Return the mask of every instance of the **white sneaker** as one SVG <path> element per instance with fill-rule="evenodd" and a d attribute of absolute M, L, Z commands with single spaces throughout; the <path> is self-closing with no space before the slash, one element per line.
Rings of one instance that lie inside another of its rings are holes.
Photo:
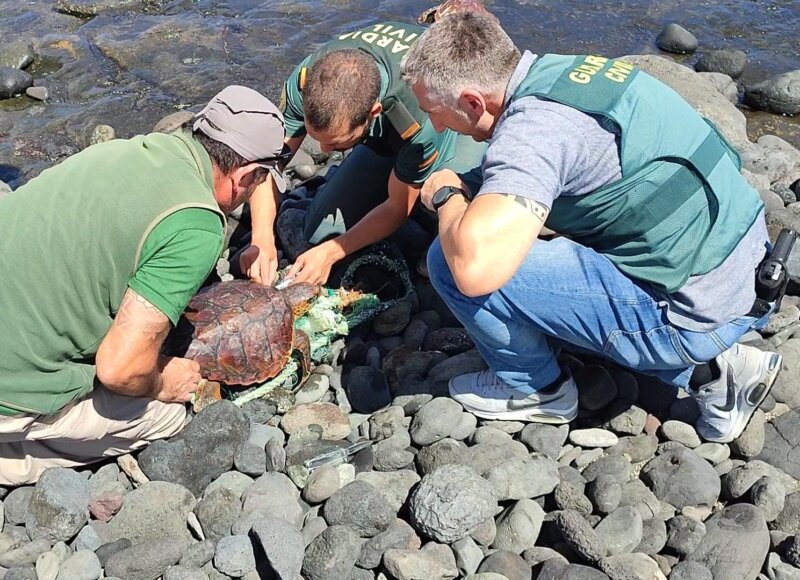
<path fill-rule="evenodd" d="M 746 427 L 753 414 L 769 393 L 781 368 L 782 356 L 776 353 L 766 352 L 751 346 L 737 344 L 715 358 L 720 370 L 720 378 L 695 389 L 688 389 L 688 393 L 697 401 L 701 411 L 701 415 L 696 424 L 697 431 L 707 441 L 722 443 L 728 443 L 739 437 Z"/>
<path fill-rule="evenodd" d="M 449 391 L 453 399 L 460 403 L 466 410 L 481 418 L 500 420 L 529 421 L 556 424 L 568 423 L 577 417 L 578 407 L 578 394 L 576 385 L 570 373 L 555 392 L 547 394 L 535 393 L 527 395 L 505 384 L 490 369 L 481 372 L 462 375 L 451 379 L 449 383 Z"/>

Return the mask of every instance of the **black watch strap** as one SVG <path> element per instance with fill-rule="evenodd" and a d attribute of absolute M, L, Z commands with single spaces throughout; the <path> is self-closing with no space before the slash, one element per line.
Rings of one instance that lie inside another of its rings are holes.
<path fill-rule="evenodd" d="M 470 197 L 464 189 L 452 186 L 444 186 L 437 190 L 432 197 L 432 205 L 435 211 L 437 210 L 449 200 L 453 195 L 461 195 L 469 201 Z"/>

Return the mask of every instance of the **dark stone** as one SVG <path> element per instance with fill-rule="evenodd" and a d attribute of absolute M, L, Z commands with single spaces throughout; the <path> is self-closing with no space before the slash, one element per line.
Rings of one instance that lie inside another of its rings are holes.
<path fill-rule="evenodd" d="M 200 500 L 194 510 L 206 537 L 215 541 L 231 534 L 231 527 L 241 514 L 241 501 L 239 496 L 232 490 L 225 488 L 219 488 L 213 490 Z"/>
<path fill-rule="evenodd" d="M 35 57 L 33 46 L 28 40 L 17 40 L 0 46 L 0 68 L 14 68 L 22 70 L 29 66 L 33 61 Z"/>
<path fill-rule="evenodd" d="M 28 73 L 16 68 L 6 67 L 0 67 L 0 99 L 6 99 L 18 95 L 23 94 L 27 88 L 33 86 L 33 77 Z"/>
<path fill-rule="evenodd" d="M 403 334 L 403 342 L 405 347 L 412 351 L 418 351 L 423 345 L 429 331 L 429 327 L 424 320 L 417 317 L 413 319 L 406 328 Z"/>
<path fill-rule="evenodd" d="M 47 539 L 52 543 L 69 540 L 77 534 L 89 519 L 88 505 L 90 500 L 90 489 L 87 480 L 71 469 L 53 468 L 45 471 L 37 483 L 31 497 L 25 522 L 28 533 L 32 540 Z"/>
<path fill-rule="evenodd" d="M 302 572 L 305 578 L 309 580 L 340 580 L 348 577 L 360 553 L 361 540 L 355 531 L 348 526 L 335 525 L 327 528 L 309 544 L 303 561 Z"/>
<path fill-rule="evenodd" d="M 567 510 L 559 513 L 556 520 L 558 528 L 563 538 L 574 552 L 583 559 L 594 564 L 606 555 L 606 547 L 603 540 L 590 525 L 578 512 Z"/>
<path fill-rule="evenodd" d="M 532 574 L 532 570 L 522 557 L 508 550 L 498 550 L 487 557 L 480 565 L 477 572 L 479 573 L 492 573 L 504 575 L 508 580 L 531 580 Z"/>
<path fill-rule="evenodd" d="M 371 485 L 362 481 L 353 481 L 339 490 L 330 497 L 325 504 L 323 514 L 329 525 L 348 525 L 358 532 L 362 537 L 371 537 L 381 532 L 394 522 L 396 518 L 395 512 L 382 493 Z"/>
<path fill-rule="evenodd" d="M 707 52 L 701 56 L 695 66 L 695 70 L 699 72 L 715 72 L 725 74 L 734 79 L 739 77 L 743 72 L 747 62 L 747 55 L 743 51 L 734 49 L 721 49 Z"/>
<path fill-rule="evenodd" d="M 370 414 L 391 404 L 392 397 L 386 377 L 383 372 L 368 366 L 357 366 L 352 369 L 346 379 L 346 392 L 351 405 L 354 411 L 360 413 Z"/>
<path fill-rule="evenodd" d="M 617 398 L 617 387 L 615 382 L 605 367 L 600 365 L 586 365 L 574 373 L 575 381 L 579 389 L 579 404 L 582 409 L 593 412 L 599 411 L 607 406 Z"/>
<path fill-rule="evenodd" d="M 264 518 L 253 525 L 252 534 L 258 545 L 256 551 L 256 560 L 258 564 L 259 577 L 283 579 L 289 580 L 299 578 L 302 568 L 305 550 L 305 543 L 302 535 L 287 522 L 273 518 Z"/>
<path fill-rule="evenodd" d="M 430 332 L 426 337 L 423 348 L 427 351 L 438 351 L 443 352 L 451 356 L 474 348 L 474 343 L 464 328 L 445 327 Z"/>
<path fill-rule="evenodd" d="M 658 498 L 669 503 L 679 509 L 688 506 L 697 506 L 701 505 L 712 506 L 719 497 L 721 487 L 719 477 L 711 465 L 692 451 L 686 448 L 680 448 L 662 454 L 650 461 L 643 469 L 641 473 L 641 479 L 649 486 Z"/>
<path fill-rule="evenodd" d="M 176 537 L 171 538 L 163 538 L 142 543 L 116 553 L 109 558 L 105 567 L 106 576 L 114 576 L 128 580 L 152 580 L 157 578 L 165 572 L 168 567 L 177 563 L 188 545 L 188 541 Z"/>
<path fill-rule="evenodd" d="M 765 425 L 765 440 L 763 448 L 757 458 L 785 472 L 795 478 L 800 478 L 800 410 L 791 410 Z"/>
<path fill-rule="evenodd" d="M 312 247 L 312 246 L 306 239 L 304 235 L 304 226 L 305 210 L 297 208 L 289 208 L 280 212 L 276 220 L 276 233 L 284 253 L 284 257 L 291 262 L 295 261 L 297 257 Z M 304 140 L 306 143 L 309 139 Z"/>
<path fill-rule="evenodd" d="M 235 452 L 249 434 L 249 421 L 242 411 L 231 401 L 221 401 L 202 409 L 177 439 L 154 442 L 139 455 L 139 464 L 145 474 L 152 480 L 168 481 L 182 485 L 199 496 L 208 484 L 225 472 L 231 469 Z"/>
<path fill-rule="evenodd" d="M 770 545 L 770 537 L 763 514 L 754 506 L 747 504 L 735 504 L 720 511 L 705 522 L 706 533 L 696 550 L 687 556 L 687 560 L 699 562 L 709 568 L 715 578 L 724 578 L 728 580 L 749 580 L 757 576 L 768 553 Z"/>
<path fill-rule="evenodd" d="M 780 114 L 793 115 L 800 113 L 800 69 L 774 76 L 762 82 L 745 87 L 744 99 L 747 104 L 759 110 Z"/>
<path fill-rule="evenodd" d="M 95 552 L 100 562 L 101 566 L 105 567 L 109 559 L 115 554 L 131 547 L 132 543 L 129 539 L 124 538 L 119 540 L 101 545 Z"/>
<path fill-rule="evenodd" d="M 401 300 L 377 315 L 373 321 L 373 330 L 380 336 L 385 337 L 401 335 L 409 323 L 412 309 L 410 302 L 406 300 Z"/>
<path fill-rule="evenodd" d="M 695 36 L 683 27 L 675 23 L 668 23 L 662 30 L 656 40 L 657 46 L 664 51 L 678 54 L 682 54 L 694 52 L 697 48 L 698 42 Z"/>

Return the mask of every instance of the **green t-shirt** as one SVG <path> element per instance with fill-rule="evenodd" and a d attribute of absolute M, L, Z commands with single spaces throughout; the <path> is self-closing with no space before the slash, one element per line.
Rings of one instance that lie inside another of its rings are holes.
<path fill-rule="evenodd" d="M 177 211 L 160 222 L 150 233 L 145 240 L 137 268 L 128 285 L 134 291 L 150 302 L 166 315 L 174 326 L 199 287 L 212 270 L 221 252 L 224 241 L 224 232 L 219 217 L 210 211 L 194 208 Z"/>
<path fill-rule="evenodd" d="M 374 58 L 381 77 L 381 91 L 378 99 L 384 104 L 397 91 L 405 92 L 403 98 L 414 99 L 413 94 L 402 86 L 400 78 L 400 61 L 410 47 L 424 30 L 420 26 L 391 22 L 372 25 L 365 29 L 344 34 L 324 45 L 320 49 L 303 60 L 295 69 L 285 83 L 281 100 L 287 137 L 294 137 L 306 134 L 302 89 L 311 64 L 320 54 L 334 50 L 350 48 L 361 49 Z M 408 139 L 402 139 L 385 114 L 381 114 L 371 125 L 364 144 L 380 155 L 395 157 L 394 171 L 400 181 L 410 184 L 421 184 L 435 171 L 455 158 L 457 135 L 448 129 L 438 134 L 427 117 L 419 131 Z"/>
<path fill-rule="evenodd" d="M 152 302 L 174 322 L 215 263 L 222 247 L 224 217 L 214 198 L 212 167 L 207 152 L 186 132 L 172 134 L 151 134 L 97 144 L 59 163 L 0 200 L 0 315 L 0 404 L 5 410 L 51 415 L 70 402 L 84 397 L 95 386 L 95 355 L 110 327 L 129 286 Z"/>

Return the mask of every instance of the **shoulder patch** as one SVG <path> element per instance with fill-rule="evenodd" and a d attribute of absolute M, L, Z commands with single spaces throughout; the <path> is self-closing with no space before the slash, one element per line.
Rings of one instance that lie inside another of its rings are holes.
<path fill-rule="evenodd" d="M 303 66 L 300 70 L 298 74 L 298 90 L 303 91 L 306 83 L 307 73 L 307 67 Z"/>
<path fill-rule="evenodd" d="M 280 96 L 278 107 L 281 113 L 285 113 L 287 105 L 287 90 L 286 85 L 284 82 Z"/>
<path fill-rule="evenodd" d="M 429 167 L 435 162 L 438 157 L 439 153 L 438 148 L 427 158 L 423 160 L 423 162 L 417 167 L 421 170 L 427 169 Z"/>
<path fill-rule="evenodd" d="M 395 98 L 391 98 L 386 101 L 384 111 L 387 118 L 391 124 L 403 140 L 408 140 L 420 130 L 421 126 L 410 113 L 403 103 Z"/>

